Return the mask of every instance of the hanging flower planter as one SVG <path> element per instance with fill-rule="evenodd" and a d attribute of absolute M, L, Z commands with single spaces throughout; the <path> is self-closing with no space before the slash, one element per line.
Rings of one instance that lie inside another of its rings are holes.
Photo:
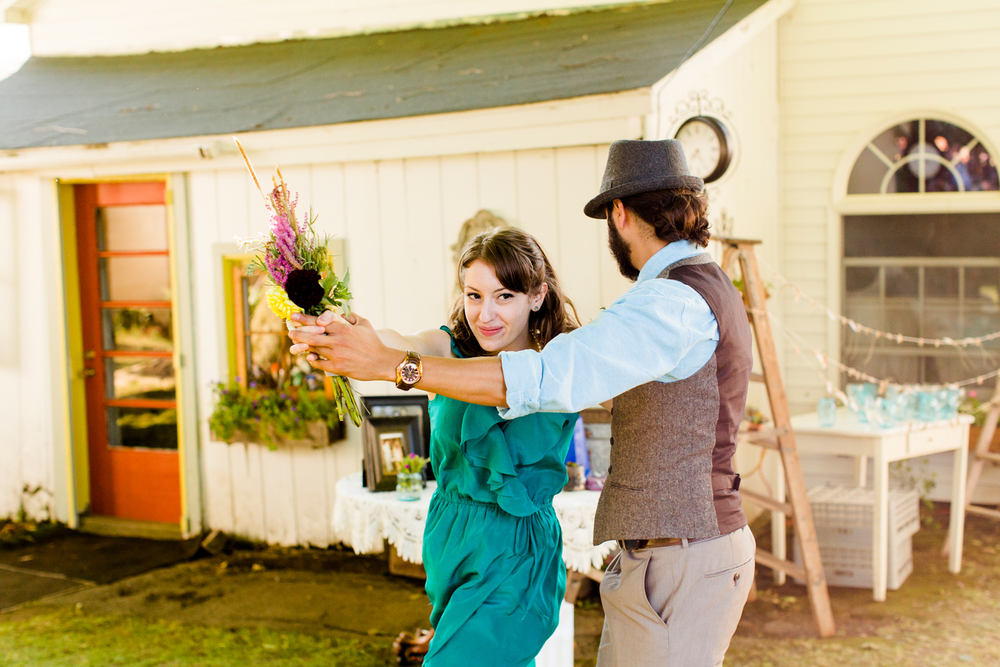
<path fill-rule="evenodd" d="M 346 438 L 345 423 L 339 419 L 334 399 L 328 398 L 323 391 L 309 391 L 296 388 L 264 388 L 253 386 L 245 388 L 235 383 L 215 385 L 217 397 L 216 406 L 209 420 L 213 439 L 231 444 L 252 442 L 266 445 L 271 449 L 298 447 L 322 448 Z"/>

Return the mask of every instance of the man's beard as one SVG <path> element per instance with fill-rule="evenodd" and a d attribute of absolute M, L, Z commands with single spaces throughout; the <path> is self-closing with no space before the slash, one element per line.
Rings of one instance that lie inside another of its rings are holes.
<path fill-rule="evenodd" d="M 630 248 L 626 241 L 622 238 L 611 219 L 608 219 L 608 245 L 618 265 L 620 273 L 631 282 L 635 282 L 639 276 L 639 270 L 635 268 L 630 259 Z"/>

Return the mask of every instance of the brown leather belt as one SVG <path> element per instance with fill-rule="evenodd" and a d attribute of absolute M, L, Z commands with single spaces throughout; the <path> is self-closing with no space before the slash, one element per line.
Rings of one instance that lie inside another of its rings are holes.
<path fill-rule="evenodd" d="M 627 540 L 616 540 L 620 548 L 631 551 L 649 548 L 675 546 L 683 544 L 683 538 L 655 538 L 653 539 Z M 688 540 L 689 543 L 698 540 Z"/>

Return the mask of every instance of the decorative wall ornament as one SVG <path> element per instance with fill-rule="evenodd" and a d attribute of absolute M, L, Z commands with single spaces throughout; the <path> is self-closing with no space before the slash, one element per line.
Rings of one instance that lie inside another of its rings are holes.
<path fill-rule="evenodd" d="M 480 233 L 499 227 L 507 227 L 508 223 L 485 209 L 481 209 L 471 218 L 465 221 L 459 231 L 456 243 L 451 246 L 456 279 L 454 291 L 454 298 L 461 294 L 462 288 L 457 277 L 459 262 L 464 248 L 469 241 Z"/>
<path fill-rule="evenodd" d="M 686 99 L 678 101 L 675 106 L 674 113 L 669 120 L 672 127 L 680 121 L 689 117 L 709 115 L 723 118 L 730 122 L 732 118 L 732 112 L 727 110 L 722 99 L 717 97 L 711 98 L 706 90 L 690 91 Z"/>

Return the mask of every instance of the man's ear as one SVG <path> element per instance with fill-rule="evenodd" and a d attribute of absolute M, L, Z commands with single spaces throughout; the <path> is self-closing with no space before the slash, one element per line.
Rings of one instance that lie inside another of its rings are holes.
<path fill-rule="evenodd" d="M 612 201 L 611 218 L 616 228 L 620 231 L 624 228 L 627 223 L 628 211 L 624 206 L 623 202 L 619 198 Z"/>

